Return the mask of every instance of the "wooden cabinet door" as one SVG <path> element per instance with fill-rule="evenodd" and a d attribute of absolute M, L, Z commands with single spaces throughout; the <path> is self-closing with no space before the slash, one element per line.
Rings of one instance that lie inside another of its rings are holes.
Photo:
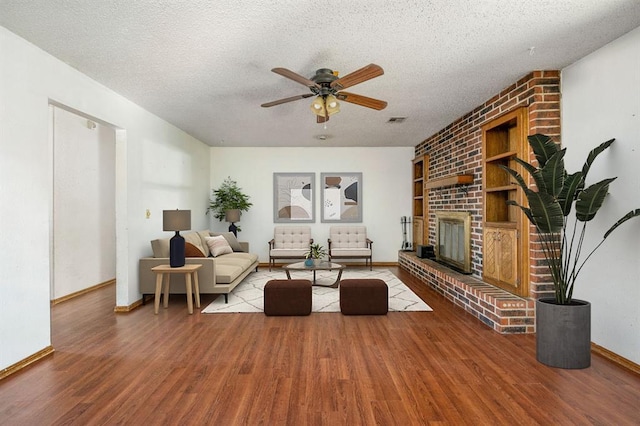
<path fill-rule="evenodd" d="M 487 281 L 494 283 L 499 280 L 499 267 L 497 259 L 499 252 L 499 229 L 485 227 L 483 231 L 483 278 Z"/>
<path fill-rule="evenodd" d="M 501 229 L 499 238 L 500 248 L 498 261 L 500 274 L 500 281 L 513 290 L 516 290 L 518 286 L 517 249 L 517 233 L 516 229 Z"/>
<path fill-rule="evenodd" d="M 422 218 L 414 217 L 413 224 L 413 246 L 416 251 L 418 245 L 424 245 L 425 242 L 424 237 L 424 223 Z"/>
<path fill-rule="evenodd" d="M 509 228 L 501 228 L 485 227 L 483 233 L 483 277 L 486 281 L 512 292 L 516 291 L 518 286 L 518 251 L 517 230 Z"/>

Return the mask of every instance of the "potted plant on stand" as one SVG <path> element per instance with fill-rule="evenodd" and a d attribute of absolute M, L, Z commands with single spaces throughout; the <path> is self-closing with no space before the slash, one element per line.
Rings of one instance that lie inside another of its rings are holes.
<path fill-rule="evenodd" d="M 236 235 L 240 228 L 235 225 L 235 222 L 239 222 L 242 211 L 248 211 L 252 204 L 249 200 L 249 196 L 243 193 L 240 187 L 238 187 L 237 182 L 228 177 L 226 178 L 218 189 L 212 191 L 214 196 L 211 200 L 207 212 L 212 212 L 215 218 L 220 221 L 224 220 L 231 223 L 228 230 Z"/>
<path fill-rule="evenodd" d="M 318 265 L 327 254 L 326 249 L 319 244 L 311 244 L 310 249 L 305 256 L 307 260 L 305 261 L 305 265 L 310 266 L 314 264 Z"/>
<path fill-rule="evenodd" d="M 528 202 L 528 208 L 511 200 L 506 202 L 522 209 L 537 231 L 538 239 L 552 277 L 555 297 L 537 299 L 536 304 L 536 351 L 538 361 L 550 366 L 564 368 L 587 368 L 590 364 L 590 303 L 573 298 L 574 285 L 582 268 L 609 235 L 625 221 L 640 215 L 640 209 L 632 210 L 612 225 L 604 235 L 601 241 L 583 257 L 582 252 L 587 223 L 593 219 L 604 202 L 610 183 L 617 178 L 608 178 L 586 187 L 587 175 L 596 157 L 613 143 L 614 139 L 605 142 L 590 152 L 582 169 L 569 175 L 563 166 L 566 148 L 562 149 L 548 136 L 537 134 L 527 138 L 538 163 L 536 167 L 520 159 L 515 159 L 532 178 L 538 190 L 529 188 L 523 177 L 514 169 L 503 167 L 523 190 Z"/>

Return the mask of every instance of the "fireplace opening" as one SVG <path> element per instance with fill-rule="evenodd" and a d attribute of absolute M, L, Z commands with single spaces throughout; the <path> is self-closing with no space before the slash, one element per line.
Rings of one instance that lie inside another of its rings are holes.
<path fill-rule="evenodd" d="M 468 212 L 453 212 L 435 211 L 436 221 L 436 243 L 435 247 L 436 261 L 452 268 L 464 274 L 471 274 L 471 214 Z"/>

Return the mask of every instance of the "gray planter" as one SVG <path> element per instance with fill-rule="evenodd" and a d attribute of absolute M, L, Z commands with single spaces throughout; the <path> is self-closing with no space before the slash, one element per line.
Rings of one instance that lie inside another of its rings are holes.
<path fill-rule="evenodd" d="M 591 319 L 591 306 L 589 302 L 574 299 L 570 305 L 557 305 L 554 299 L 538 299 L 536 303 L 536 353 L 538 361 L 548 366 L 569 369 L 580 369 L 589 367 L 591 359 L 591 343 L 590 339 Z"/>

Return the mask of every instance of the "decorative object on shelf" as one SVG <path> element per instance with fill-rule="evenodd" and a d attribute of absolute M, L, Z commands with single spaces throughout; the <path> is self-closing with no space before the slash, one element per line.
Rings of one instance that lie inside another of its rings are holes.
<path fill-rule="evenodd" d="M 177 210 L 163 210 L 163 231 L 175 231 L 175 235 L 170 240 L 170 267 L 181 267 L 185 265 L 185 239 L 178 232 L 191 229 L 191 210 Z"/>
<path fill-rule="evenodd" d="M 232 232 L 237 238 L 237 234 L 238 228 L 235 224 L 235 222 L 239 222 L 240 220 L 241 211 L 238 209 L 230 209 L 225 212 L 225 221 L 231 223 L 229 227 L 229 232 Z"/>
<path fill-rule="evenodd" d="M 322 200 L 321 217 L 321 222 L 329 223 L 354 222 L 362 222 L 362 173 L 321 173 Z"/>
<path fill-rule="evenodd" d="M 543 253 L 548 264 L 553 281 L 555 298 L 537 300 L 536 333 L 538 361 L 550 366 L 564 368 L 587 368 L 590 364 L 590 303 L 572 298 L 575 282 L 585 263 L 615 229 L 628 220 L 640 215 L 640 209 L 632 210 L 617 221 L 606 231 L 601 241 L 586 256 L 581 257 L 587 222 L 593 219 L 605 201 L 609 186 L 616 178 L 604 179 L 587 187 L 586 182 L 587 175 L 596 157 L 613 143 L 614 139 L 604 142 L 588 154 L 587 159 L 581 170 L 569 175 L 565 169 L 563 159 L 567 148 L 561 149 L 549 136 L 538 134 L 527 137 L 538 163 L 536 167 L 518 158 L 514 159 L 532 176 L 538 191 L 530 189 L 521 175 L 511 168 L 503 166 L 523 190 L 528 202 L 528 208 L 513 201 L 506 201 L 510 205 L 517 205 L 536 228 Z M 568 217 L 572 210 L 576 213 L 573 221 Z"/>
<path fill-rule="evenodd" d="M 315 173 L 273 173 L 274 209 L 274 223 L 310 223 L 315 222 Z"/>
<path fill-rule="evenodd" d="M 321 245 L 316 243 L 310 245 L 310 249 L 305 256 L 307 260 L 311 259 L 313 264 L 316 264 L 322 261 L 327 255 L 327 250 Z M 311 265 L 307 265 L 307 261 L 305 259 L 305 265 L 309 266 Z"/>
<path fill-rule="evenodd" d="M 240 216 L 242 211 L 248 211 L 253 204 L 249 201 L 250 197 L 242 192 L 241 188 L 237 184 L 237 182 L 227 177 L 218 189 L 212 191 L 214 198 L 210 201 L 207 213 L 212 212 L 215 218 L 222 221 L 230 222 L 229 231 L 234 233 L 237 237 L 237 232 L 241 231 L 240 227 L 236 226 L 235 223 L 240 221 Z"/>

